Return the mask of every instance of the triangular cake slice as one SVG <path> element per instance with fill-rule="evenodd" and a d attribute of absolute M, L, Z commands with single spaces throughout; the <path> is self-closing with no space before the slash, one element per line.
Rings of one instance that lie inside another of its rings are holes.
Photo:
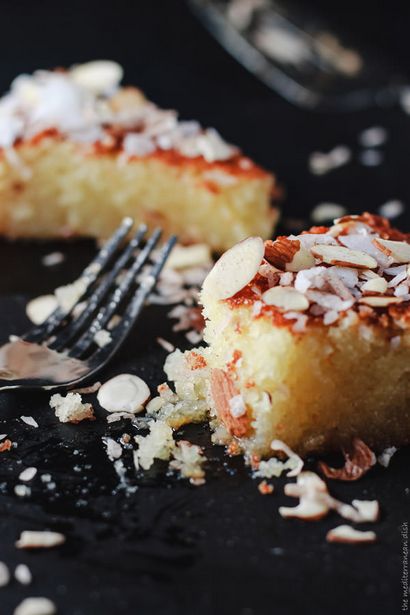
<path fill-rule="evenodd" d="M 249 234 L 270 237 L 276 216 L 271 204 L 275 178 L 241 154 L 239 149 L 225 142 L 215 129 L 203 129 L 196 121 L 180 121 L 175 111 L 163 110 L 145 98 L 141 91 L 132 87 L 120 87 L 122 68 L 114 62 L 98 61 L 76 66 L 68 70 L 38 71 L 31 75 L 21 75 L 14 80 L 9 93 L 0 100 L 0 233 L 12 237 L 66 237 L 77 236 L 108 237 L 124 216 L 132 216 L 137 222 L 146 222 L 150 227 L 161 225 L 167 233 L 177 233 L 182 243 L 207 242 L 214 250 L 224 250 Z"/>

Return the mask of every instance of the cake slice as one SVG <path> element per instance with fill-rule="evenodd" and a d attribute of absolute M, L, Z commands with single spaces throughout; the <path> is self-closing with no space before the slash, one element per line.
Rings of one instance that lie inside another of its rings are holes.
<path fill-rule="evenodd" d="M 80 236 L 108 237 L 126 215 L 151 226 L 161 225 L 167 233 L 176 233 L 183 243 L 206 242 L 215 250 L 224 250 L 251 233 L 268 238 L 271 234 L 276 215 L 271 206 L 271 197 L 274 192 L 274 178 L 242 154 L 239 149 L 225 142 L 214 129 L 203 129 L 195 121 L 180 121 L 175 111 L 163 110 L 147 100 L 139 89 L 119 86 L 123 70 L 114 62 L 100 61 L 77 66 L 69 70 L 37 71 L 31 76 L 22 74 L 12 83 L 10 92 L 0 100 L 0 233 L 10 237 L 35 237 L 39 238 Z"/>
<path fill-rule="evenodd" d="M 224 440 L 240 447 L 248 456 L 272 455 L 271 442 L 279 439 L 300 455 L 348 447 L 358 437 L 373 449 L 410 442 L 410 249 L 409 236 L 391 228 L 386 219 L 366 213 L 359 216 L 347 216 L 335 221 L 333 227 L 316 227 L 297 236 L 282 237 L 265 242 L 259 237 L 248 238 L 227 251 L 215 265 L 204 282 L 201 297 L 206 319 L 205 340 L 210 346 L 205 352 L 210 381 L 209 394 L 214 424 Z"/>

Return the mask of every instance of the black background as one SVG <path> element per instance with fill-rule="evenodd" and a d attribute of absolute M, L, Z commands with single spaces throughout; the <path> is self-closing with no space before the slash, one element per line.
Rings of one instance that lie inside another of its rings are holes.
<path fill-rule="evenodd" d="M 326 545 L 326 531 L 340 522 L 335 516 L 314 524 L 280 519 L 278 505 L 291 502 L 282 495 L 284 480 L 275 481 L 275 495 L 262 497 L 239 460 L 222 461 L 222 452 L 208 449 L 207 485 L 197 489 L 166 475 L 160 464 L 145 476 L 135 478 L 130 458 L 125 456 L 130 485 L 139 485 L 134 495 L 126 496 L 102 448 L 101 435 L 116 436 L 131 428 L 124 423 L 107 427 L 103 412 L 95 423 L 76 427 L 58 424 L 48 406 L 48 395 L 3 393 L 0 399 L 0 429 L 19 445 L 0 459 L 0 559 L 12 566 L 24 560 L 34 572 L 34 584 L 26 590 L 15 582 L 0 591 L 0 615 L 8 615 L 25 595 L 45 595 L 55 600 L 62 615 L 167 614 L 229 615 L 379 613 L 401 613 L 401 554 L 400 525 L 410 517 L 408 466 L 409 450 L 399 451 L 388 470 L 377 468 L 357 484 L 332 484 L 332 492 L 344 500 L 379 498 L 384 513 L 376 529 L 380 543 L 366 547 Z M 153 100 L 166 107 L 178 108 L 184 118 L 196 118 L 216 128 L 277 175 L 287 191 L 283 217 L 308 219 L 311 208 L 322 200 L 344 204 L 350 211 L 375 210 L 388 199 L 400 199 L 410 207 L 410 118 L 400 108 L 374 109 L 347 115 L 317 114 L 294 108 L 260 84 L 221 49 L 198 24 L 182 2 L 170 0 L 139 2 L 0 2 L 0 90 L 5 90 L 15 74 L 103 57 L 115 59 L 124 65 L 128 82 L 139 84 Z M 0 330 L 3 339 L 28 327 L 23 311 L 27 299 L 74 279 L 95 251 L 91 243 L 33 245 L 2 242 L 0 246 L 1 274 Z M 351 34 L 363 36 L 404 73 L 410 69 L 408 55 L 409 3 L 313 3 L 312 8 L 321 6 Z M 127 371 L 134 371 L 147 380 L 152 390 L 164 377 L 161 367 L 166 354 L 154 343 L 157 334 L 183 345 L 184 341 L 171 333 L 165 309 L 150 308 L 112 366 L 100 378 Z M 18 552 L 13 545 L 21 529 L 61 529 L 68 537 L 65 547 L 35 554 Z M 327 150 L 342 142 L 353 149 L 353 162 L 323 177 L 314 177 L 308 172 L 307 159 L 311 150 Z M 389 129 L 382 166 L 365 168 L 359 162 L 358 132 L 376 124 Z M 50 491 L 38 476 L 32 481 L 32 497 L 22 501 L 13 492 L 19 472 L 29 464 L 51 473 L 57 487 Z M 41 266 L 40 256 L 58 248 L 68 254 L 66 262 L 51 271 Z M 207 446 L 207 430 L 195 427 L 184 434 Z M 40 424 L 40 429 L 29 428 L 17 418 L 21 415 L 33 415 Z M 397 224 L 410 227 L 410 216 L 405 212 Z"/>

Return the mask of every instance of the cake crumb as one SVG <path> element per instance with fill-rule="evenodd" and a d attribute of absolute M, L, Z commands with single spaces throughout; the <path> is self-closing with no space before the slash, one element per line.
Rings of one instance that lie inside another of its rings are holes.
<path fill-rule="evenodd" d="M 274 490 L 274 488 L 272 484 L 268 484 L 266 480 L 262 480 L 258 485 L 258 489 L 261 494 L 264 495 L 272 494 Z"/>
<path fill-rule="evenodd" d="M 63 423 L 71 423 L 76 424 L 84 420 L 95 420 L 94 410 L 90 403 L 82 403 L 81 394 L 69 392 L 65 397 L 58 393 L 51 396 L 49 406 L 54 409 L 56 417 Z"/>

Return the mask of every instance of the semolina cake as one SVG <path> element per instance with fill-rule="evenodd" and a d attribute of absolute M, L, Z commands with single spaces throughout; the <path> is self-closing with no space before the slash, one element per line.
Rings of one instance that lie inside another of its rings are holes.
<path fill-rule="evenodd" d="M 208 369 L 210 405 L 214 426 L 230 442 L 250 456 L 272 455 L 271 444 L 276 438 L 302 456 L 347 447 L 358 437 L 375 450 L 410 443 L 410 236 L 392 228 L 386 219 L 366 213 L 359 216 L 346 216 L 335 221 L 332 227 L 314 227 L 306 232 L 265 242 L 259 237 L 251 237 L 234 246 L 221 257 L 204 281 L 201 297 L 206 324 L 204 338 L 210 346 L 204 352 Z"/>
<path fill-rule="evenodd" d="M 21 75 L 15 79 L 9 92 L 0 101 L 0 233 L 9 237 L 31 237 L 40 238 L 82 236 L 104 238 L 109 236 L 126 215 L 151 226 L 160 225 L 168 233 L 176 233 L 183 243 L 206 242 L 216 251 L 222 251 L 250 234 L 257 234 L 267 238 L 271 235 L 276 216 L 270 202 L 275 190 L 274 178 L 227 142 L 213 128 L 203 129 L 196 121 L 180 121 L 175 111 L 161 109 L 146 99 L 141 91 L 133 87 L 120 87 L 122 68 L 114 62 L 96 61 L 74 67 L 68 70 L 38 71 L 31 75 Z"/>

